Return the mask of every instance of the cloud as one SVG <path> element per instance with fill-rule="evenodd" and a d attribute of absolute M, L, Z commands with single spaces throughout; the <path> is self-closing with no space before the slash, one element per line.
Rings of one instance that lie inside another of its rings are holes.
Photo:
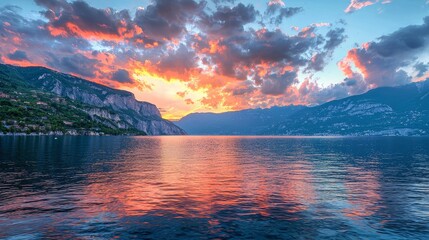
<path fill-rule="evenodd" d="M 205 2 L 198 3 L 192 0 L 158 0 L 144 9 L 138 9 L 134 20 L 137 26 L 141 28 L 148 38 L 151 38 L 159 41 L 165 39 L 170 40 L 177 37 L 186 32 L 186 24 L 192 20 L 205 6 Z"/>
<path fill-rule="evenodd" d="M 357 10 L 359 10 L 368 6 L 370 6 L 379 2 L 380 2 L 383 4 L 387 4 L 391 3 L 391 0 L 381 0 L 383 1 L 377 0 L 351 0 L 349 5 L 348 6 L 345 10 L 346 13 L 351 13 Z"/>
<path fill-rule="evenodd" d="M 290 86 L 292 84 L 297 81 L 296 76 L 297 78 L 297 74 L 294 72 L 287 72 L 281 75 L 272 74 L 266 77 L 262 84 L 261 88 L 261 92 L 268 95 L 280 95 L 285 93 L 286 88 Z"/>
<path fill-rule="evenodd" d="M 29 61 L 29 60 L 25 51 L 18 50 L 14 51 L 14 52 L 7 55 L 10 60 L 19 61 Z"/>
<path fill-rule="evenodd" d="M 284 19 L 289 18 L 303 11 L 303 7 L 285 7 L 285 4 L 281 1 L 271 1 L 268 3 L 267 10 L 265 11 L 266 19 L 267 17 L 269 19 L 269 23 L 278 25 L 282 23 Z"/>
<path fill-rule="evenodd" d="M 326 36 L 328 39 L 325 44 L 324 47 L 325 50 L 333 50 L 337 47 L 342 43 L 344 42 L 346 38 L 345 33 L 345 29 L 343 28 L 337 28 L 329 30 Z"/>
<path fill-rule="evenodd" d="M 420 62 L 416 64 L 415 63 L 414 68 L 417 72 L 416 78 L 417 77 L 423 77 L 425 73 L 429 70 L 429 63 L 424 64 L 426 63 L 424 63 Z"/>
<path fill-rule="evenodd" d="M 205 7 L 205 2 L 198 3 L 192 0 L 160 0 L 154 1 L 145 8 L 138 8 L 133 19 L 128 10 L 122 10 L 118 11 L 112 8 L 100 9 L 90 6 L 87 2 L 81 1 L 74 1 L 70 2 L 62 0 L 35 0 L 37 4 L 47 9 L 41 12 L 48 22 L 45 26 L 53 36 L 69 37 L 74 36 L 85 38 L 90 38 L 118 42 L 129 42 L 141 46 L 150 48 L 159 46 L 163 42 L 177 38 L 186 32 L 186 25 Z"/>
<path fill-rule="evenodd" d="M 49 54 L 50 58 L 48 61 L 48 65 L 67 73 L 72 73 L 80 75 L 86 77 L 93 78 L 97 76 L 95 72 L 97 68 L 96 65 L 98 62 L 97 60 L 88 58 L 82 54 L 78 54 L 62 57 L 58 57 L 53 54 Z"/>
<path fill-rule="evenodd" d="M 269 24 L 270 19 L 281 18 L 274 25 L 289 17 L 299 13 L 303 9 L 284 7 L 281 1 L 272 1 L 270 18 L 264 19 L 265 12 L 261 14 L 253 4 L 234 3 L 234 1 L 218 1 L 213 5 L 204 1 L 190 0 L 163 0 L 153 1 L 143 8 L 137 9 L 134 15 L 127 10 L 105 9 L 96 8 L 88 1 L 35 0 L 42 9 L 39 19 L 27 18 L 19 14 L 20 9 L 12 7 L 0 8 L 0 46 L 1 62 L 24 65 L 40 65 L 115 87 L 133 90 L 138 95 L 142 93 L 137 90 L 156 91 L 162 88 L 163 94 L 173 93 L 169 100 L 173 102 L 180 98 L 183 107 L 207 109 L 213 107 L 226 110 L 289 104 L 305 104 L 316 101 L 317 95 L 312 91 L 321 91 L 320 87 L 315 83 L 307 84 L 309 93 L 301 96 L 299 79 L 303 74 L 311 74 L 323 70 L 335 49 L 346 39 L 344 29 L 333 26 L 329 23 L 312 24 L 293 34 L 284 32 L 276 26 Z M 16 51 L 23 51 L 29 60 L 18 63 L 9 58 L 13 53 L 16 60 L 20 53 Z M 147 92 L 163 103 L 165 96 L 157 98 L 156 93 Z M 258 22 L 262 17 L 265 22 L 262 27 Z"/>
<path fill-rule="evenodd" d="M 112 80 L 119 81 L 117 82 L 124 83 L 134 83 L 134 81 L 131 77 L 128 71 L 124 69 L 118 69 L 117 71 L 113 72 L 112 76 Z"/>
<path fill-rule="evenodd" d="M 368 87 L 360 75 L 352 75 L 354 76 L 346 77 L 341 83 L 331 84 L 326 87 L 320 87 L 317 81 L 310 81 L 310 79 L 306 79 L 298 88 L 298 92 L 299 100 L 309 103 L 313 105 L 318 104 L 322 104 L 326 102 L 347 97 L 353 95 L 360 94 L 367 91 Z"/>
<path fill-rule="evenodd" d="M 342 69 L 346 76 L 350 76 L 354 74 L 360 74 L 370 88 L 382 86 L 394 86 L 404 84 L 410 82 L 413 78 L 403 69 L 412 63 L 423 53 L 427 51 L 429 38 L 429 17 L 425 17 L 423 25 L 411 25 L 400 29 L 389 35 L 382 36 L 376 41 L 365 43 L 361 47 L 352 49 L 348 52 L 346 57 L 339 63 L 340 68 Z"/>
<path fill-rule="evenodd" d="M 170 52 L 161 58 L 160 63 L 159 61 L 158 67 L 160 71 L 179 72 L 183 72 L 185 73 L 192 70 L 194 68 L 196 68 L 197 59 L 196 58 L 195 52 L 189 49 L 183 44 L 181 44 L 177 50 L 170 51 Z"/>
<path fill-rule="evenodd" d="M 336 28 L 328 31 L 326 35 L 327 40 L 326 41 L 323 47 L 323 49 L 316 53 L 311 59 L 308 64 L 307 69 L 308 70 L 322 71 L 324 68 L 327 62 L 332 56 L 334 50 L 342 43 L 346 40 L 345 29 L 343 28 Z"/>
<path fill-rule="evenodd" d="M 348 6 L 345 10 L 346 13 L 351 13 L 355 11 L 374 4 L 379 1 L 377 0 L 351 0 L 350 4 Z"/>
<path fill-rule="evenodd" d="M 41 6 L 47 9 L 41 12 L 49 21 L 46 27 L 47 27 L 53 36 L 70 36 L 90 37 L 108 39 L 116 39 L 128 31 L 132 30 L 131 19 L 127 10 L 117 12 L 110 8 L 104 9 L 99 9 L 92 7 L 87 3 L 83 1 L 74 1 L 70 3 L 63 0 L 35 0 L 36 3 Z"/>
<path fill-rule="evenodd" d="M 271 6 L 276 5 L 284 7 L 285 5 L 285 3 L 281 0 L 271 0 L 268 2 L 268 6 Z"/>
<path fill-rule="evenodd" d="M 225 37 L 233 35 L 237 35 L 244 31 L 244 26 L 255 21 L 256 17 L 259 13 L 255 9 L 253 5 L 245 5 L 241 3 L 233 7 L 225 6 L 221 6 L 217 8 L 215 12 L 211 13 L 203 13 L 198 23 L 200 28 L 206 33 L 210 35 L 214 35 L 220 37 Z"/>
<path fill-rule="evenodd" d="M 193 100 L 188 98 L 189 99 L 185 99 L 186 104 L 190 105 L 195 104 Z"/>

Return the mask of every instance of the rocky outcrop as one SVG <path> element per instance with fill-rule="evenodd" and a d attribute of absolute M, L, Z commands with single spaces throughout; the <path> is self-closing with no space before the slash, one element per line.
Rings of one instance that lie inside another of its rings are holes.
<path fill-rule="evenodd" d="M 148 121 L 138 121 L 136 124 L 136 128 L 151 134 L 152 135 L 184 135 L 187 133 L 186 132 L 171 122 L 166 120 L 150 120 Z"/>
<path fill-rule="evenodd" d="M 91 108 L 85 108 L 84 111 L 88 113 L 93 119 L 98 120 L 109 127 L 122 128 L 133 128 L 145 132 L 149 135 L 182 135 L 187 133 L 172 123 L 162 118 L 159 110 L 155 105 L 148 102 L 140 101 L 136 100 L 133 94 L 129 92 L 110 88 L 90 81 L 66 74 L 61 73 L 48 69 L 40 67 L 19 67 L 7 65 L 2 65 L 8 68 L 8 72 L 13 72 L 15 76 L 20 76 L 20 80 L 26 82 L 39 90 L 48 92 L 80 102 L 86 105 L 94 106 Z"/>
<path fill-rule="evenodd" d="M 134 118 L 128 115 L 124 114 L 117 114 L 112 112 L 105 109 L 96 108 L 93 108 L 85 110 L 93 119 L 103 121 L 103 119 L 109 119 L 109 122 L 102 122 L 106 125 L 113 127 L 124 129 L 133 127 L 137 129 L 145 132 L 151 135 L 184 135 L 187 133 L 180 128 L 171 122 L 163 119 L 142 119 Z"/>
<path fill-rule="evenodd" d="M 45 73 L 31 81 L 34 85 L 39 86 L 46 91 L 52 92 L 58 95 L 82 102 L 93 106 L 102 107 L 109 107 L 116 111 L 134 111 L 138 116 L 153 117 L 157 117 L 161 118 L 161 115 L 157 107 L 153 104 L 146 102 L 137 101 L 132 93 L 124 91 L 112 89 L 101 85 L 68 75 L 63 74 L 58 75 L 47 73 Z"/>

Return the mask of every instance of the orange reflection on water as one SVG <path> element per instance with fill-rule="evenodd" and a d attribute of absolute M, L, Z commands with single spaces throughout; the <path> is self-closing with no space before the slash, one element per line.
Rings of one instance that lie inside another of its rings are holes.
<path fill-rule="evenodd" d="M 263 162 L 249 151 L 243 150 L 239 138 L 229 137 L 224 137 L 205 139 L 203 143 L 198 137 L 159 137 L 146 139 L 151 142 L 149 150 L 145 145 L 132 147 L 120 154 L 117 165 L 112 172 L 99 172 L 92 176 L 92 183 L 87 185 L 84 195 L 88 198 L 83 202 L 101 201 L 99 209 L 93 213 L 100 211 L 107 211 L 122 215 L 165 214 L 169 213 L 184 217 L 195 217 L 204 218 L 223 210 L 231 208 L 239 208 L 244 210 L 241 214 L 259 214 L 263 216 L 269 216 L 272 208 L 281 208 L 284 212 L 294 213 L 306 210 L 309 204 L 314 203 L 315 193 L 311 181 L 311 169 L 308 162 L 302 161 L 292 161 L 286 165 L 285 169 L 279 172 L 269 156 Z M 271 157 L 282 158 L 271 152 Z"/>
<path fill-rule="evenodd" d="M 345 215 L 349 217 L 365 217 L 373 215 L 380 207 L 379 201 L 381 200 L 380 191 L 380 185 L 378 177 L 376 172 L 365 169 L 358 167 L 347 167 L 348 176 L 348 180 L 345 184 L 346 189 L 349 203 L 352 207 L 344 210 Z"/>
<path fill-rule="evenodd" d="M 300 161 L 288 163 L 286 171 L 288 175 L 288 179 L 285 183 L 284 187 L 283 196 L 285 201 L 296 205 L 289 210 L 297 212 L 306 210 L 310 204 L 314 203 L 316 194 L 314 187 L 311 182 L 313 178 L 311 172 L 311 166 L 308 162 Z"/>

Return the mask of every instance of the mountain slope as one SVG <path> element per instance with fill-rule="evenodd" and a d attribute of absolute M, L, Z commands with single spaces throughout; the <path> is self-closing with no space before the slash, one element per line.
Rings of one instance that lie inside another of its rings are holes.
<path fill-rule="evenodd" d="M 275 107 L 268 109 L 251 109 L 221 113 L 191 113 L 175 123 L 182 128 L 186 130 L 189 134 L 200 135 L 258 135 L 263 134 L 274 125 L 282 121 L 298 111 L 305 109 L 307 107 L 301 106 L 288 106 L 284 107 Z"/>
<path fill-rule="evenodd" d="M 21 95 L 29 95 L 25 92 L 32 91 L 42 93 L 56 95 L 66 99 L 71 104 L 80 104 L 85 106 L 76 107 L 90 117 L 90 119 L 98 122 L 105 126 L 115 129 L 135 129 L 146 133 L 150 135 L 181 135 L 186 133 L 169 121 L 162 119 L 159 111 L 156 106 L 150 103 L 137 101 L 132 93 L 120 90 L 117 90 L 98 84 L 89 81 L 41 67 L 19 67 L 8 65 L 0 65 L 0 77 L 4 83 L 9 82 L 21 89 L 25 89 Z M 9 95 L 8 90 L 0 89 L 4 94 Z"/>
<path fill-rule="evenodd" d="M 364 94 L 350 97 L 330 102 L 314 107 L 303 110 L 267 131 L 266 134 L 287 135 L 427 135 L 429 132 L 429 80 L 423 82 L 413 83 L 407 85 L 396 87 L 383 87 L 372 90 Z"/>
<path fill-rule="evenodd" d="M 276 107 L 269 109 L 250 109 L 241 111 L 216 114 L 212 113 L 196 113 L 186 116 L 176 123 L 190 134 L 203 135 L 352 135 L 356 136 L 367 135 L 429 135 L 429 80 L 422 82 L 414 83 L 397 87 L 383 87 L 372 90 L 364 94 L 333 101 L 314 107 L 293 106 L 285 107 Z"/>

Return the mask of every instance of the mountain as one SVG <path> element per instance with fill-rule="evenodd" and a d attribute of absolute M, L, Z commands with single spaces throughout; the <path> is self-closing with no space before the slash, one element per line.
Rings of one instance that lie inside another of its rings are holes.
<path fill-rule="evenodd" d="M 162 119 L 158 108 L 152 103 L 137 101 L 132 93 L 114 89 L 67 74 L 60 73 L 43 67 L 20 67 L 0 64 L 0 98 L 3 106 L 7 105 L 9 110 L 20 112 L 19 118 L 21 122 L 15 120 L 13 116 L 7 116 L 6 108 L 2 107 L 2 128 L 7 130 L 11 127 L 29 130 L 29 126 L 23 126 L 19 128 L 19 124 L 23 125 L 31 121 L 32 128 L 39 128 L 49 123 L 50 128 L 65 130 L 86 130 L 80 125 L 89 126 L 100 131 L 102 127 L 110 133 L 115 131 L 119 134 L 130 132 L 152 135 L 182 135 L 187 133 L 169 121 Z M 28 109 L 34 110 L 33 114 L 38 114 L 35 120 L 30 118 L 33 116 L 28 116 Z M 52 124 L 53 119 L 52 112 L 46 110 L 53 110 L 58 119 Z M 7 125 L 5 121 L 14 122 L 14 125 Z M 72 115 L 69 111 L 75 111 Z"/>
<path fill-rule="evenodd" d="M 278 107 L 274 107 L 267 109 L 251 109 L 221 113 L 191 113 L 175 123 L 182 128 L 186 130 L 189 134 L 200 135 L 259 135 L 264 134 L 273 126 L 281 122 L 298 111 L 305 109 L 307 108 L 303 106 L 292 106 Z"/>
<path fill-rule="evenodd" d="M 289 118 L 271 128 L 266 134 L 283 135 L 394 135 L 429 135 L 429 80 L 421 82 L 413 83 L 407 85 L 395 87 L 382 87 L 371 90 L 365 94 L 348 97 L 343 99 L 330 102 L 298 112 Z"/>
<path fill-rule="evenodd" d="M 413 135 L 419 136 L 424 135 L 429 135 L 429 80 L 423 82 L 413 83 L 407 85 L 395 87 L 383 87 L 368 91 L 367 93 L 329 102 L 318 106 L 310 107 L 297 106 L 281 107 L 276 107 L 269 109 L 250 109 L 241 111 L 216 114 L 212 113 L 196 113 L 186 116 L 176 123 L 190 134 L 203 135 L 306 135 L 314 136 L 319 135 L 342 135 L 353 136 L 376 135 L 398 135 L 402 136 Z"/>

